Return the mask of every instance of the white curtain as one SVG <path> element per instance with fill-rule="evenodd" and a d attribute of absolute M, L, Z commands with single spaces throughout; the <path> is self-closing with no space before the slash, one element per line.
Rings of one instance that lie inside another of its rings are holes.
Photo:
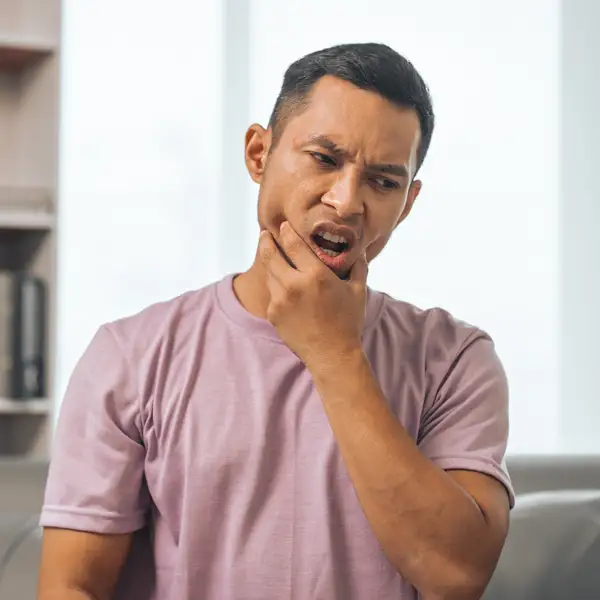
<path fill-rule="evenodd" d="M 61 177 L 58 247 L 58 333 L 55 396 L 57 410 L 72 368 L 97 327 L 105 321 L 125 316 L 153 303 L 203 285 L 219 276 L 220 209 L 222 37 L 221 4 L 219 0 L 102 0 L 65 0 L 62 67 Z"/>

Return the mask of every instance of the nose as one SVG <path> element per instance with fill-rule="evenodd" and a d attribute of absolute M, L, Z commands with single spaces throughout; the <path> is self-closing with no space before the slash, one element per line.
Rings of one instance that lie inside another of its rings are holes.
<path fill-rule="evenodd" d="M 338 177 L 331 187 L 322 197 L 322 202 L 326 205 L 334 209 L 340 218 L 347 218 L 353 216 L 364 214 L 364 204 L 361 196 L 360 183 L 360 177 L 356 174 L 349 170 L 338 173 Z"/>

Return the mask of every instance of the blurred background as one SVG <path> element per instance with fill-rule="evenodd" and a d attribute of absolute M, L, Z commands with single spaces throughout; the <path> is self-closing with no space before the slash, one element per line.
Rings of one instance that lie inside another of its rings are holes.
<path fill-rule="evenodd" d="M 600 400 L 597 389 L 600 289 L 600 184 L 595 165 L 600 128 L 599 40 L 593 26 L 600 18 L 600 2 L 577 0 L 506 0 L 500 4 L 471 0 L 378 0 L 335 3 L 265 0 L 171 0 L 168 6 L 160 0 L 0 0 L 0 263 L 4 278 L 4 331 L 14 335 L 5 345 L 4 393 L 0 393 L 0 450 L 13 455 L 46 456 L 48 436 L 73 366 L 100 323 L 130 314 L 152 303 L 204 285 L 250 264 L 257 240 L 256 193 L 243 164 L 243 133 L 252 121 L 266 124 L 287 65 L 306 52 L 341 42 L 377 41 L 389 44 L 412 61 L 430 86 L 437 114 L 437 130 L 422 173 L 424 189 L 413 215 L 400 227 L 387 249 L 373 264 L 370 285 L 423 307 L 441 306 L 492 334 L 511 381 L 511 454 L 600 453 Z M 21 318 L 15 335 L 15 309 Z"/>
<path fill-rule="evenodd" d="M 301 55 L 338 42 L 383 41 L 413 61 L 431 88 L 438 124 L 422 174 L 425 186 L 414 211 L 372 267 L 370 285 L 422 307 L 441 306 L 492 334 L 512 385 L 509 457 L 518 490 L 596 487 L 600 477 L 600 398 L 596 380 L 600 358 L 600 178 L 596 176 L 600 127 L 600 37 L 600 3 L 593 0 L 452 0 L 347 0 L 340 2 L 263 0 L 0 0 L 0 514 L 0 531 L 14 531 L 0 546 L 10 554 L 15 533 L 33 531 L 44 485 L 52 429 L 70 373 L 99 325 L 250 266 L 257 242 L 256 191 L 243 165 L 243 134 L 252 121 L 266 125 L 287 66 Z M 35 557 L 13 568 L 11 598 L 27 598 Z M 19 513 L 18 527 L 6 516 Z"/>

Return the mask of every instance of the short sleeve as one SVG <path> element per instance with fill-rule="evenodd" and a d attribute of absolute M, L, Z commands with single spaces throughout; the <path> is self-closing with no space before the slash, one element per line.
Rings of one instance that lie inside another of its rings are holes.
<path fill-rule="evenodd" d="M 109 326 L 103 326 L 98 331 L 76 366 L 68 385 L 58 420 L 41 518 L 41 526 L 104 533 L 129 533 L 143 527 L 148 506 L 148 496 L 144 480 L 145 452 L 140 431 L 140 404 L 137 392 L 135 378 Z"/>
<path fill-rule="evenodd" d="M 445 470 L 465 470 L 481 472 L 497 479 L 506 487 L 512 509 L 515 500 L 513 488 L 504 461 L 508 439 L 509 424 L 508 417 L 508 405 L 509 395 L 506 374 L 489 337 L 480 331 L 468 337 L 439 386 L 433 404 L 425 411 L 419 433 L 419 448 L 433 462 Z"/>

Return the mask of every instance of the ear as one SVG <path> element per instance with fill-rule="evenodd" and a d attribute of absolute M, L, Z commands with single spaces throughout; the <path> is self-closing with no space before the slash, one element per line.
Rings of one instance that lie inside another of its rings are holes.
<path fill-rule="evenodd" d="M 421 190 L 422 186 L 422 182 L 419 180 L 413 180 L 409 188 L 406 203 L 402 212 L 395 226 L 396 227 L 403 221 L 408 217 Z"/>
<path fill-rule="evenodd" d="M 249 173 L 253 181 L 260 184 L 262 181 L 271 143 L 271 130 L 265 130 L 261 125 L 253 124 L 248 129 L 245 136 L 245 162 Z"/>

